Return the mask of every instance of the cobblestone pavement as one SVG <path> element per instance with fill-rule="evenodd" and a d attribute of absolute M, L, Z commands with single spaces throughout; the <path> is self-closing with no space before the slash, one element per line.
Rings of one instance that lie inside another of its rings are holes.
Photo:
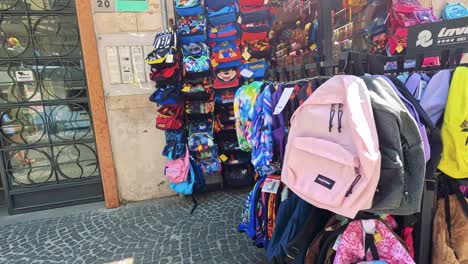
<path fill-rule="evenodd" d="M 223 191 L 198 196 L 199 204 L 193 215 L 189 214 L 193 203 L 190 198 L 184 199 L 174 197 L 132 204 L 113 210 L 102 209 L 59 217 L 0 227 L 0 263 L 5 264 L 15 263 L 19 264 L 52 263 L 106 263 L 123 260 L 134 260 L 134 263 L 243 263 L 264 263 L 264 250 L 255 248 L 246 235 L 237 233 L 236 229 L 240 216 L 246 191 Z"/>

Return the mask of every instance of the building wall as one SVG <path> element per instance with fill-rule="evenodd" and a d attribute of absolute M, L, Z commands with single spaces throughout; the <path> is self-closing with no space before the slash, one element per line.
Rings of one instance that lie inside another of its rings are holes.
<path fill-rule="evenodd" d="M 137 201 L 167 196 L 175 194 L 169 189 L 168 182 L 163 174 L 165 161 L 161 154 L 165 141 L 163 132 L 155 128 L 156 106 L 148 101 L 148 97 L 153 91 L 153 85 L 149 82 L 145 88 L 132 87 L 116 88 L 104 83 L 104 87 L 113 154 L 116 169 L 118 189 L 121 201 Z M 155 32 L 163 30 L 162 12 L 159 0 L 148 0 L 149 8 L 148 12 L 128 13 L 94 13 L 94 17 L 98 44 L 106 36 L 113 34 L 128 36 L 130 45 L 147 45 L 148 43 L 138 43 L 142 40 L 135 35 L 140 34 L 146 34 L 152 38 Z M 105 80 L 107 72 L 101 65 L 101 72 Z M 169 16 L 173 18 L 172 6 L 168 6 Z M 100 48 L 100 56 L 102 65 L 103 52 Z M 167 0 L 168 4 L 172 2 Z"/>

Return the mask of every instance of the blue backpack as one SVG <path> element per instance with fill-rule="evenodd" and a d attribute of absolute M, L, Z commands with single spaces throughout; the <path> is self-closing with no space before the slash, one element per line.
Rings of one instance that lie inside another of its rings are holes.
<path fill-rule="evenodd" d="M 250 238 L 254 239 L 256 235 L 256 209 L 259 204 L 261 193 L 261 186 L 266 178 L 260 178 L 257 182 L 245 201 L 243 211 L 241 217 L 241 222 L 238 227 L 238 232 L 245 232 Z"/>
<path fill-rule="evenodd" d="M 447 3 L 443 11 L 442 12 L 442 18 L 443 20 L 447 20 L 459 18 L 466 17 L 468 16 L 468 9 L 461 4 L 459 3 Z"/>
<path fill-rule="evenodd" d="M 166 145 L 163 150 L 162 155 L 167 157 L 171 157 L 173 159 L 177 159 L 184 156 L 186 151 L 186 147 L 187 137 L 186 132 L 183 128 L 178 130 L 165 130 L 165 141 Z"/>
<path fill-rule="evenodd" d="M 241 73 L 242 75 L 242 72 L 247 70 L 253 73 L 250 77 L 244 75 L 242 76 L 246 79 L 263 80 L 267 71 L 269 66 L 265 59 L 260 59 L 262 60 L 253 60 L 246 62 L 240 66 Z"/>
<path fill-rule="evenodd" d="M 217 10 L 222 8 L 225 6 L 231 5 L 235 3 L 237 1 L 235 0 L 205 0 L 205 3 L 207 8 Z"/>
<path fill-rule="evenodd" d="M 158 87 L 149 98 L 150 101 L 155 103 L 158 105 L 173 105 L 178 104 L 178 103 L 182 97 L 182 95 L 180 85 L 167 85 L 163 87 Z"/>
<path fill-rule="evenodd" d="M 207 8 L 207 14 L 208 20 L 211 26 L 216 26 L 229 23 L 233 23 L 237 21 L 237 17 L 238 9 L 237 4 L 233 3 L 235 4 L 225 6 L 222 8 L 218 10 Z"/>
<path fill-rule="evenodd" d="M 190 16 L 204 14 L 204 11 L 200 0 L 176 0 L 175 3 L 175 7 L 176 11 L 179 16 Z"/>
<path fill-rule="evenodd" d="M 198 205 L 198 203 L 195 197 L 195 194 L 205 191 L 206 187 L 204 175 L 196 161 L 190 156 L 190 161 L 189 174 L 186 181 L 180 183 L 174 184 L 176 183 L 170 183 L 170 187 L 174 192 L 185 195 L 191 195 L 194 205 L 191 210 L 190 214 L 192 214 Z"/>

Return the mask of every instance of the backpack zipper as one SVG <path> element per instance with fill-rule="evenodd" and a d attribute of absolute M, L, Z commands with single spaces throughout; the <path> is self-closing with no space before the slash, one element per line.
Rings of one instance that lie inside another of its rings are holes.
<path fill-rule="evenodd" d="M 336 110 L 335 109 L 336 104 L 331 104 L 330 112 L 329 125 L 329 131 L 331 134 L 333 126 L 333 121 L 335 114 Z"/>
<path fill-rule="evenodd" d="M 411 174 L 411 172 L 409 169 L 408 159 L 407 150 L 409 149 L 409 145 L 405 137 L 401 137 L 402 146 L 403 156 L 404 161 L 403 162 L 404 165 L 403 170 L 403 174 L 404 192 L 403 192 L 406 202 L 408 199 L 408 194 L 409 194 L 407 190 L 407 180 L 406 178 L 407 174 Z"/>
<path fill-rule="evenodd" d="M 339 104 L 338 105 L 338 129 L 339 133 L 341 133 L 342 125 L 343 108 L 343 104 L 341 103 Z"/>
<path fill-rule="evenodd" d="M 352 195 L 352 189 L 356 186 L 359 181 L 361 177 L 361 175 L 357 173 L 356 177 L 353 182 L 352 184 L 348 190 L 345 195 L 345 197 L 348 197 L 351 193 Z"/>

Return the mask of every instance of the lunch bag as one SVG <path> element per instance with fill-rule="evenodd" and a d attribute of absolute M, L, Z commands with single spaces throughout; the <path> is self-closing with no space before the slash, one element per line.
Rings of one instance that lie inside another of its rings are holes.
<path fill-rule="evenodd" d="M 225 6 L 220 9 L 216 10 L 207 7 L 207 17 L 209 22 L 211 26 L 216 26 L 229 23 L 233 23 L 237 21 L 237 18 L 238 8 L 236 3 L 233 4 Z"/>
<path fill-rule="evenodd" d="M 216 26 L 211 26 L 208 31 L 208 41 L 212 42 L 216 42 L 233 41 L 238 40 L 240 37 L 240 30 L 237 24 L 238 23 L 226 23 L 228 24 L 224 24 Z"/>
<path fill-rule="evenodd" d="M 236 67 L 242 65 L 242 58 L 240 49 L 238 43 L 227 41 L 225 42 L 218 42 L 213 45 L 211 56 L 211 60 L 212 64 L 216 64 L 216 68 Z"/>
<path fill-rule="evenodd" d="M 234 88 L 239 86 L 240 82 L 239 67 L 229 67 L 223 68 L 219 67 L 214 69 L 213 74 L 213 88 L 216 89 Z"/>
<path fill-rule="evenodd" d="M 163 130 L 174 129 L 181 129 L 184 123 L 182 119 L 183 108 L 181 105 L 177 104 L 178 105 L 166 105 L 159 108 L 158 111 L 159 114 L 156 119 L 156 128 Z"/>
<path fill-rule="evenodd" d="M 178 20 L 177 34 L 180 39 L 181 43 L 186 44 L 197 42 L 206 42 L 206 36 L 205 32 L 206 26 L 206 21 L 205 17 L 202 13 L 201 15 L 185 16 L 178 17 L 177 22 Z"/>
<path fill-rule="evenodd" d="M 447 20 L 459 18 L 466 17 L 468 16 L 468 10 L 466 7 L 459 3 L 446 3 L 446 5 L 443 11 L 442 12 L 442 18 L 443 20 Z"/>
<path fill-rule="evenodd" d="M 204 14 L 203 5 L 202 7 L 201 0 L 175 0 L 175 7 L 176 11 L 179 16 L 187 16 L 200 15 Z"/>

